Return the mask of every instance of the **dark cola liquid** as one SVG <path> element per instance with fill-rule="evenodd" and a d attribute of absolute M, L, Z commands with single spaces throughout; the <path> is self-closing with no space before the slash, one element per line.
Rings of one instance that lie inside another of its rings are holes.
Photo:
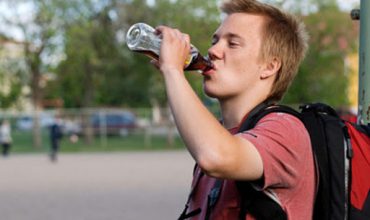
<path fill-rule="evenodd" d="M 204 71 L 208 70 L 212 68 L 212 65 L 211 61 L 207 58 L 203 56 L 198 52 L 195 56 L 193 56 L 192 60 L 190 63 L 184 70 L 190 71 L 193 70 L 197 70 Z"/>
<path fill-rule="evenodd" d="M 155 53 L 151 51 L 147 50 L 133 50 L 134 52 L 141 53 L 155 60 L 158 60 L 159 58 L 159 56 Z"/>
<path fill-rule="evenodd" d="M 197 70 L 201 71 L 205 71 L 212 68 L 212 64 L 210 60 L 205 57 L 203 57 L 198 51 L 197 53 L 193 53 L 191 59 L 190 63 L 184 68 L 184 70 L 189 71 L 193 71 Z M 153 59 L 158 60 L 159 58 L 158 54 L 148 50 L 133 50 L 134 52 L 141 53 Z"/>

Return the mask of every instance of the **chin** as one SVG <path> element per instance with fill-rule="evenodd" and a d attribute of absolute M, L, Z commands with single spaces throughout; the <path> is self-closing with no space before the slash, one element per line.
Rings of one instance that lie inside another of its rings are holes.
<path fill-rule="evenodd" d="M 212 98 L 218 99 L 222 96 L 216 92 L 206 88 L 203 88 L 204 93 L 209 97 Z"/>
<path fill-rule="evenodd" d="M 212 93 L 205 92 L 206 95 L 211 98 L 216 98 L 217 100 L 218 96 Z"/>
<path fill-rule="evenodd" d="M 220 87 L 213 84 L 207 83 L 203 83 L 203 91 L 208 97 L 218 99 L 222 99 L 228 96 L 228 94 L 226 94 L 223 88 L 220 88 Z"/>
<path fill-rule="evenodd" d="M 212 92 L 204 83 L 203 85 L 203 92 L 208 96 L 212 98 L 216 98 L 214 92 Z"/>

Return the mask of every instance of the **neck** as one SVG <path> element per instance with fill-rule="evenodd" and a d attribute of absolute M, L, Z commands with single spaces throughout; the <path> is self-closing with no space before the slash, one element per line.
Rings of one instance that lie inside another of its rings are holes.
<path fill-rule="evenodd" d="M 221 111 L 222 119 L 225 128 L 229 129 L 237 127 L 241 122 L 245 116 L 259 104 L 266 100 L 268 94 L 263 94 L 263 91 L 259 91 L 262 93 L 254 93 L 251 95 L 247 95 L 234 97 L 230 97 L 223 99 L 219 99 Z M 260 94 L 259 96 L 254 94 Z"/>

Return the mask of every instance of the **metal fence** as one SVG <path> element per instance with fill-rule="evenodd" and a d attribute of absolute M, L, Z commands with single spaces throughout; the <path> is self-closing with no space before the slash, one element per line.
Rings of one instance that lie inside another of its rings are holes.
<path fill-rule="evenodd" d="M 34 141 L 35 137 L 43 142 L 47 142 L 48 134 L 48 129 L 53 123 L 57 123 L 61 126 L 65 139 L 68 139 L 71 143 L 82 142 L 87 145 L 98 142 L 103 147 L 109 145 L 110 138 L 119 139 L 125 139 L 134 136 L 139 138 L 144 146 L 152 146 L 152 139 L 159 138 L 165 139 L 168 146 L 172 146 L 179 137 L 174 121 L 169 109 L 165 108 L 129 108 L 90 108 L 88 109 L 68 109 L 46 110 L 38 112 L 2 111 L 0 114 L 0 119 L 10 121 L 13 134 L 21 139 L 26 135 L 29 139 L 22 141 L 31 144 L 30 141 Z M 35 132 L 36 128 L 40 132 Z"/>

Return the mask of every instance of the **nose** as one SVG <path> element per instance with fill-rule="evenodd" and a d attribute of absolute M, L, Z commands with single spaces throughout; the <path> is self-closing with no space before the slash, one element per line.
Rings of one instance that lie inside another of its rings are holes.
<path fill-rule="evenodd" d="M 211 60 L 222 59 L 223 55 L 222 48 L 221 44 L 219 42 L 214 44 L 208 49 L 208 55 Z"/>

